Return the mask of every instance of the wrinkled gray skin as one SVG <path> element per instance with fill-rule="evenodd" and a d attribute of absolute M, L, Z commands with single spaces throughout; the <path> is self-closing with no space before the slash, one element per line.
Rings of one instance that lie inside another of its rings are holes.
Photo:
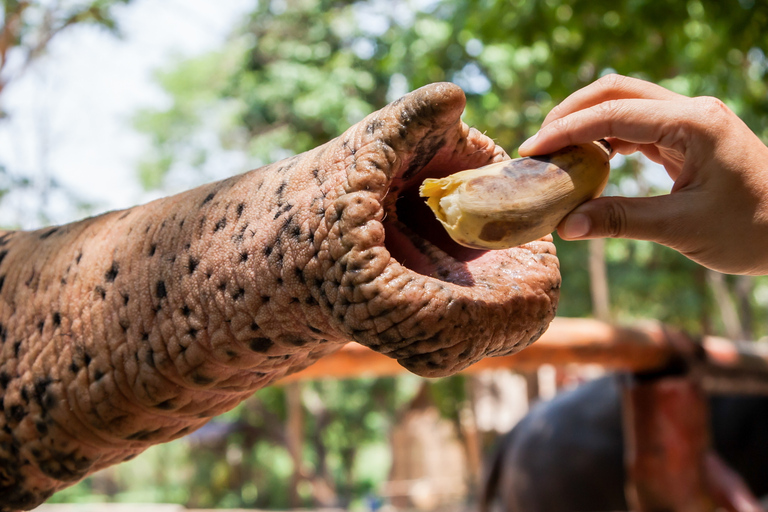
<path fill-rule="evenodd" d="M 124 211 L 113 212 L 68 225 L 29 232 L 0 232 L 0 512 L 33 508 L 56 491 L 101 468 L 127 460 L 153 445 L 183 436 L 275 380 L 303 368 L 352 339 L 398 360 L 407 369 L 427 377 L 449 375 L 486 356 L 511 353 L 526 346 L 543 333 L 554 314 L 560 279 L 551 239 L 491 253 L 463 249 L 448 241 L 416 193 L 421 180 L 509 158 L 490 139 L 460 122 L 465 96 L 455 85 L 435 84 L 412 93 L 364 119 L 336 139 L 310 152 L 216 183 Z"/>

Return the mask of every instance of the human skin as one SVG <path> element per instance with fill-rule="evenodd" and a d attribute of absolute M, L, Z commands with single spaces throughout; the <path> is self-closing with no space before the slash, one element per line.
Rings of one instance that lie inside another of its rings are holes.
<path fill-rule="evenodd" d="M 670 194 L 643 198 L 603 197 L 584 203 L 563 220 L 558 227 L 559 236 L 569 240 L 608 237 L 629 238 L 652 241 L 669 246 L 702 265 L 724 273 L 759 275 L 768 274 L 768 147 L 720 100 L 710 97 L 686 97 L 651 83 L 618 75 L 608 75 L 571 95 L 549 113 L 537 134 L 520 146 L 519 151 L 522 156 L 550 153 L 565 146 L 605 138 L 617 153 L 628 154 L 639 151 L 655 162 L 663 165 L 674 182 Z"/>
<path fill-rule="evenodd" d="M 417 193 L 422 180 L 509 158 L 487 137 L 460 121 L 465 102 L 461 89 L 450 84 L 435 84 L 416 91 L 362 120 L 336 139 L 307 153 L 231 178 L 141 206 L 39 231 L 0 234 L 0 512 L 33 508 L 55 492 L 104 467 L 129 459 L 152 445 L 184 436 L 273 381 L 303 368 L 353 340 L 398 360 L 406 369 L 430 378 L 452 374 L 484 357 L 519 351 L 542 334 L 554 315 L 561 281 L 551 238 L 503 251 L 486 252 L 462 248 L 449 240 Z"/>

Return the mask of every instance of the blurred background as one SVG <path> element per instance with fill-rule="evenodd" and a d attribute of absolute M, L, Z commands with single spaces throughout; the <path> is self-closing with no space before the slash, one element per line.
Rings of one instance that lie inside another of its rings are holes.
<path fill-rule="evenodd" d="M 768 141 L 768 4 L 759 0 L 724 2 L 713 0 L 344 0 L 3 0 L 0 18 L 0 225 L 4 228 L 36 228 L 139 203 L 263 165 L 323 144 L 369 113 L 413 89 L 438 80 L 458 83 L 468 95 L 464 121 L 486 133 L 515 157 L 515 148 L 538 128 L 546 113 L 568 94 L 606 74 L 616 72 L 653 81 L 684 95 L 712 95 L 723 99 L 764 141 Z M 195 507 L 389 509 L 446 509 L 470 504 L 478 494 L 483 453 L 524 414 L 529 402 L 598 372 L 600 368 L 542 369 L 529 375 L 506 372 L 426 381 L 410 375 L 384 379 L 324 380 L 267 388 L 189 438 L 151 449 L 132 462 L 108 469 L 53 497 L 51 503 L 112 502 L 163 502 Z M 559 315 L 627 324 L 652 318 L 698 336 L 707 334 L 752 341 L 768 336 L 768 279 L 717 275 L 654 243 L 623 240 L 566 243 L 556 239 L 563 277 Z M 671 183 L 663 169 L 641 158 L 616 156 L 607 194 L 635 196 L 668 193 Z"/>

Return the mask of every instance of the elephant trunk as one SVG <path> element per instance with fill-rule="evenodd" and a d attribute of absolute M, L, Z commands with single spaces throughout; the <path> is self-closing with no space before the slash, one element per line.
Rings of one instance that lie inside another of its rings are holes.
<path fill-rule="evenodd" d="M 504 251 L 487 252 L 464 249 L 449 240 L 418 196 L 418 186 L 425 179 L 509 158 L 491 140 L 460 122 L 465 96 L 455 85 L 437 84 L 417 91 L 364 119 L 338 138 L 310 152 L 238 176 L 128 210 L 113 212 L 68 225 L 29 232 L 5 232 L 0 238 L 0 512 L 34 507 L 56 491 L 103 467 L 131 458 L 151 445 L 184 436 L 264 386 L 355 340 L 390 356 L 415 373 L 431 377 L 451 374 L 483 357 L 519 350 L 538 338 L 554 315 L 560 280 L 553 244 L 547 239 Z"/>

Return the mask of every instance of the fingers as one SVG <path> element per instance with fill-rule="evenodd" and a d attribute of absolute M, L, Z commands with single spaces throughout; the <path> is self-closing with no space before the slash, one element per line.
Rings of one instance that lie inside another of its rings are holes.
<path fill-rule="evenodd" d="M 555 120 L 545 126 L 533 137 L 524 142 L 519 149 L 520 156 L 550 153 L 569 145 L 586 143 L 603 138 L 614 138 L 637 144 L 655 144 L 673 148 L 680 140 L 681 132 L 678 128 L 686 122 L 690 112 L 687 103 L 642 99 L 628 99 L 626 100 L 610 100 L 576 112 Z"/>
<path fill-rule="evenodd" d="M 618 99 L 638 99 L 671 100 L 680 99 L 684 97 L 655 84 L 641 80 L 616 74 L 610 74 L 575 92 L 550 111 L 541 126 L 544 126 L 557 119 L 582 109 L 588 108 L 603 102 Z"/>
<path fill-rule="evenodd" d="M 676 229 L 672 228 L 670 222 L 680 218 L 679 201 L 668 195 L 662 196 L 643 198 L 603 197 L 585 203 L 569 214 L 558 227 L 558 234 L 564 239 L 568 240 L 613 237 L 655 241 L 673 247 L 677 245 L 675 238 Z"/>

